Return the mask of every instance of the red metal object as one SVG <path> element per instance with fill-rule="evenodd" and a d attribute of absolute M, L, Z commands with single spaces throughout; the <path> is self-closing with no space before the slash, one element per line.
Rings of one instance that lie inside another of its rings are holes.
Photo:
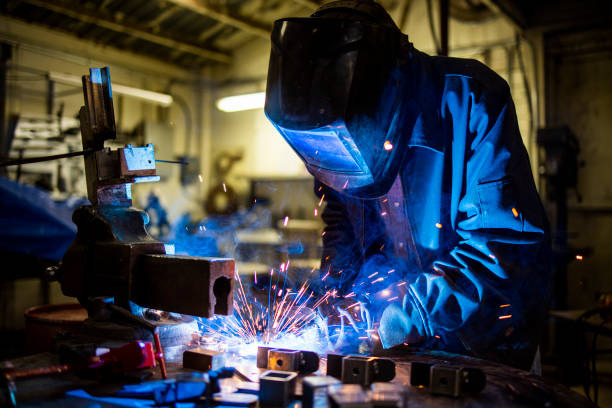
<path fill-rule="evenodd" d="M 158 333 L 153 333 L 153 337 L 155 345 L 156 350 L 155 359 L 159 363 L 160 367 L 161 375 L 163 379 L 167 379 L 167 374 L 164 355 L 160 340 Z"/>
<path fill-rule="evenodd" d="M 112 349 L 108 352 L 97 357 L 94 362 L 88 368 L 96 368 L 104 366 L 111 368 L 113 373 L 122 373 L 128 371 L 132 371 L 144 368 L 150 368 L 155 366 L 155 355 L 151 342 L 133 341 L 121 347 Z"/>

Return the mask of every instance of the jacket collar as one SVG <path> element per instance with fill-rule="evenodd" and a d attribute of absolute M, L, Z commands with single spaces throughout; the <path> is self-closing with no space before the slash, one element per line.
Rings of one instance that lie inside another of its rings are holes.
<path fill-rule="evenodd" d="M 408 141 L 409 146 L 416 146 L 429 148 L 439 152 L 443 152 L 444 144 L 444 135 L 440 111 L 442 93 L 440 84 L 435 79 L 435 71 L 431 61 L 431 57 L 419 51 L 414 50 L 414 55 L 411 61 L 409 74 L 413 82 L 411 88 L 415 90 L 414 94 L 418 113 Z"/>

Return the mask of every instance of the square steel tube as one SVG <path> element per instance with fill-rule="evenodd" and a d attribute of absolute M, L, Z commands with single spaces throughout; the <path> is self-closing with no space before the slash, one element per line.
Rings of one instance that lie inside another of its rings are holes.
<path fill-rule="evenodd" d="M 131 299 L 140 306 L 178 313 L 202 317 L 210 317 L 214 314 L 231 315 L 233 311 L 233 298 L 235 263 L 233 259 L 219 258 L 192 257 L 173 255 L 141 255 L 131 283 Z"/>
<path fill-rule="evenodd" d="M 260 383 L 259 402 L 261 406 L 285 407 L 291 402 L 294 397 L 295 391 L 297 374 L 294 372 L 290 372 L 270 370 L 260 375 Z"/>

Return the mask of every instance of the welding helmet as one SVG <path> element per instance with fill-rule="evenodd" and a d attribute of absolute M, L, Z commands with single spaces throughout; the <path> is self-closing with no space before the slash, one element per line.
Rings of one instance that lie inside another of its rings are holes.
<path fill-rule="evenodd" d="M 360 198 L 374 198 L 383 195 L 390 189 L 405 154 L 407 142 L 402 143 L 402 134 L 411 115 L 408 79 L 405 68 L 411 45 L 382 7 L 372 1 L 336 1 L 323 6 L 309 18 L 287 18 L 275 21 L 272 33 L 272 46 L 268 74 L 265 109 L 267 117 L 305 163 L 310 173 L 323 183 L 340 192 Z"/>

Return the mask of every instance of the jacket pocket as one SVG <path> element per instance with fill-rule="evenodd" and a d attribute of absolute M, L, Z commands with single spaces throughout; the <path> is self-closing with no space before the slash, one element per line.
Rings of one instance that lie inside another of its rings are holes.
<path fill-rule="evenodd" d="M 514 180 L 509 175 L 501 178 L 493 180 L 480 180 L 476 188 L 478 196 L 482 219 L 483 228 L 492 229 L 511 229 L 519 232 L 523 232 L 523 218 L 520 206 L 520 202 Z"/>

